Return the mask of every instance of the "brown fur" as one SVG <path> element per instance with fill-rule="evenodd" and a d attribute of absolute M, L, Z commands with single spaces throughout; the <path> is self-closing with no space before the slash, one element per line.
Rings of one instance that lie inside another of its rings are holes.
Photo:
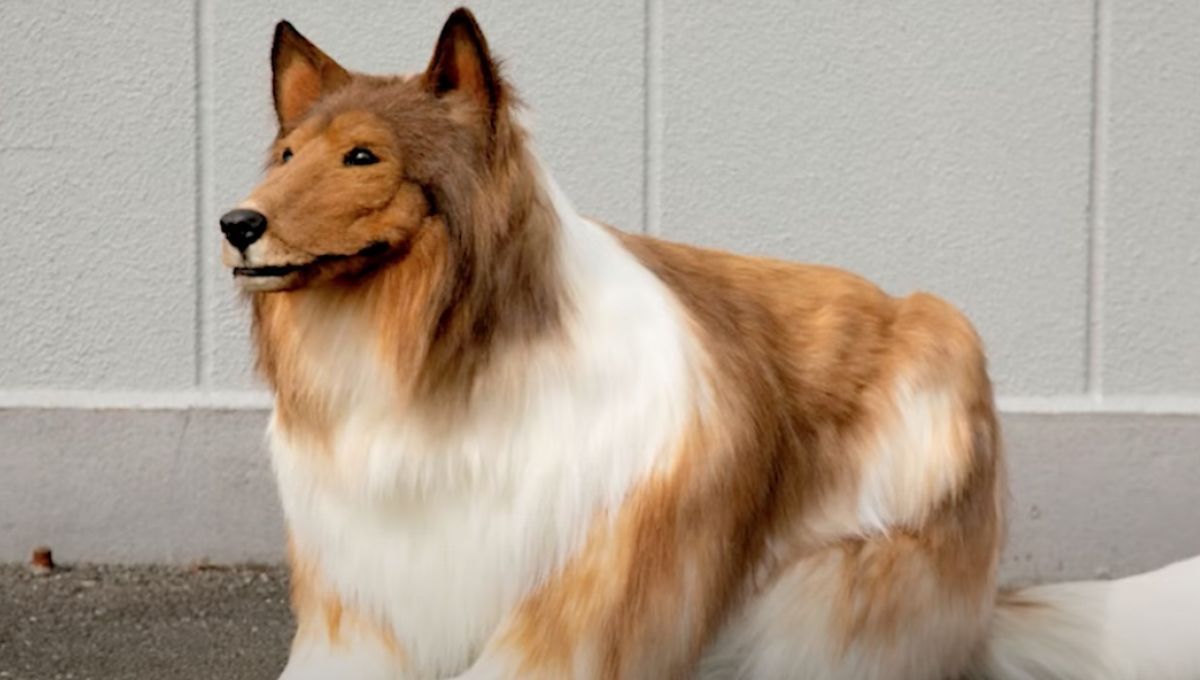
<path fill-rule="evenodd" d="M 283 21 L 277 25 L 271 53 L 271 61 L 274 78 L 272 93 L 280 129 L 292 127 L 322 95 L 340 88 L 350 81 L 350 74 L 327 55 L 297 32 L 290 23 Z"/>

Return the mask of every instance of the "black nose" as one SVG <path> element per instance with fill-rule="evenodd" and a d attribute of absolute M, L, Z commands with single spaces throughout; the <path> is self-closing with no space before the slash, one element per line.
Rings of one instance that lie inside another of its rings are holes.
<path fill-rule="evenodd" d="M 229 243 L 237 249 L 243 251 L 260 238 L 267 228 L 267 218 L 261 213 L 255 210 L 247 209 L 234 209 L 224 214 L 219 220 L 221 229 Z"/>

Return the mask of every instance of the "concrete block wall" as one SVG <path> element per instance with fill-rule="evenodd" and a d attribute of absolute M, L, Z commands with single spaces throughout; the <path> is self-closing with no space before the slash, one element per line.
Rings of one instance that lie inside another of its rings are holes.
<path fill-rule="evenodd" d="M 1129 572 L 1200 550 L 1200 191 L 1200 4 L 1183 0 L 1102 0 L 876 3 L 812 0 L 746 3 L 485 1 L 472 6 L 530 108 L 540 152 L 580 209 L 626 229 L 707 245 L 851 268 L 895 291 L 934 290 L 967 310 L 988 344 L 1009 443 L 1013 516 L 1007 575 L 1032 580 Z M 284 17 L 349 67 L 377 73 L 423 68 L 450 3 L 431 0 L 357 2 L 190 0 L 139 0 L 100 7 L 28 0 L 0 4 L 0 297 L 0 560 L 21 559 L 35 543 L 50 543 L 63 558 L 109 561 L 276 560 L 282 553 L 278 514 L 260 438 L 269 401 L 251 371 L 246 312 L 219 263 L 216 217 L 255 183 L 272 128 L 267 57 L 273 23 Z"/>

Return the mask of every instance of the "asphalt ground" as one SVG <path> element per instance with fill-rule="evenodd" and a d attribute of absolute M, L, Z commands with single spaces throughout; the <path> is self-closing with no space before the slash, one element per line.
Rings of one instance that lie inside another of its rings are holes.
<path fill-rule="evenodd" d="M 274 680 L 284 666 L 293 625 L 287 602 L 287 576 L 281 567 L 187 568 L 76 565 L 56 568 L 50 575 L 36 576 L 24 565 L 0 565 L 0 680 L 148 680 L 171 679 Z"/>

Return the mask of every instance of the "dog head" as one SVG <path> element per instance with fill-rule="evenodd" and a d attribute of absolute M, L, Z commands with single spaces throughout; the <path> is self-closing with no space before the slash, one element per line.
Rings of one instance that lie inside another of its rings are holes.
<path fill-rule="evenodd" d="M 387 262 L 401 259 L 425 230 L 446 228 L 438 207 L 483 184 L 504 110 L 504 90 L 482 33 L 469 10 L 458 9 L 446 21 L 426 71 L 408 76 L 382 77 L 349 72 L 284 21 L 277 25 L 272 51 L 274 105 L 279 127 L 262 181 L 242 203 L 219 219 L 224 236 L 222 259 L 244 291 L 259 292 L 289 290 L 354 279 Z"/>

